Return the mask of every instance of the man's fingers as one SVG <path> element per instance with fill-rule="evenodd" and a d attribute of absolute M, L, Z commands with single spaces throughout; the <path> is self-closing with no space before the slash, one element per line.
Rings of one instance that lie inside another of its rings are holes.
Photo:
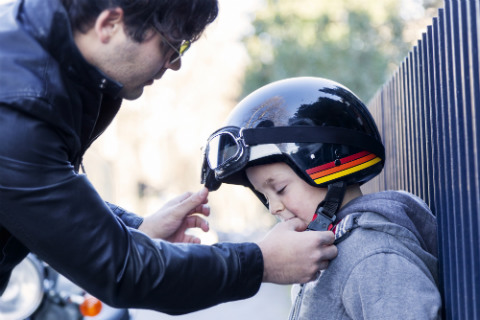
<path fill-rule="evenodd" d="M 168 201 L 165 205 L 166 207 L 170 206 L 181 205 L 192 205 L 196 206 L 202 204 L 206 204 L 208 201 L 208 189 L 206 188 L 202 188 L 201 190 L 195 193 L 190 192 L 186 192 Z"/>
<path fill-rule="evenodd" d="M 319 270 L 323 270 L 327 269 L 328 265 L 329 265 L 329 261 L 322 261 L 319 265 Z"/>
<path fill-rule="evenodd" d="M 312 232 L 316 232 L 319 234 L 320 238 L 319 240 L 321 245 L 329 245 L 333 244 L 335 240 L 335 236 L 333 232 L 331 231 L 310 231 Z"/>
<path fill-rule="evenodd" d="M 198 237 L 191 235 L 185 235 L 184 239 L 183 239 L 182 243 L 187 243 L 200 244 L 201 242 L 201 241 Z"/>
<path fill-rule="evenodd" d="M 203 230 L 201 231 L 208 232 L 209 230 L 209 226 L 208 222 L 200 217 L 200 216 L 193 215 L 186 218 L 185 223 L 187 229 L 192 228 L 199 228 Z"/>
<path fill-rule="evenodd" d="M 297 218 L 293 218 L 289 220 L 288 220 L 285 222 L 284 223 L 287 228 L 291 230 L 299 231 L 303 231 L 305 230 L 307 226 L 301 219 Z"/>
<path fill-rule="evenodd" d="M 208 202 L 208 189 L 206 188 L 202 188 L 201 190 L 191 195 L 179 204 L 185 208 L 183 209 L 189 208 L 189 210 L 187 211 L 193 210 L 198 207 Z"/>
<path fill-rule="evenodd" d="M 187 199 L 191 196 L 192 196 L 192 192 L 186 192 L 172 199 L 165 203 L 165 207 L 173 206 L 177 205 L 181 203 Z"/>
<path fill-rule="evenodd" d="M 198 206 L 193 210 L 189 213 L 193 214 L 196 213 L 200 214 L 204 216 L 209 216 L 210 214 L 210 209 L 209 205 L 205 204 L 201 204 L 203 205 Z"/>
<path fill-rule="evenodd" d="M 332 245 L 327 245 L 329 246 L 322 246 L 321 249 L 321 254 L 319 259 L 323 262 L 326 260 L 330 260 L 334 259 L 337 255 L 338 254 L 338 250 L 336 246 Z"/>
<path fill-rule="evenodd" d="M 208 216 L 210 212 L 210 208 L 206 204 L 208 201 L 208 188 L 202 188 L 201 190 L 195 193 L 191 193 L 189 192 L 185 193 L 180 196 L 169 202 L 174 208 L 176 214 L 186 215 L 195 213 L 199 213 Z"/>

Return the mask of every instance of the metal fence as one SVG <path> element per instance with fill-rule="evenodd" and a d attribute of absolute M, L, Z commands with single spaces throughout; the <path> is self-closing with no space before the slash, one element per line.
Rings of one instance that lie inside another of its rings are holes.
<path fill-rule="evenodd" d="M 377 122 L 386 147 L 386 164 L 384 173 L 367 185 L 368 191 L 391 189 L 401 189 L 409 191 L 424 199 L 438 218 L 439 236 L 441 287 L 444 300 L 444 315 L 446 319 L 480 319 L 480 166 L 480 136 L 477 130 L 480 125 L 480 95 L 479 62 L 480 0 L 446 0 L 432 24 L 413 48 L 389 81 L 385 84 L 370 103 L 369 107 Z"/>

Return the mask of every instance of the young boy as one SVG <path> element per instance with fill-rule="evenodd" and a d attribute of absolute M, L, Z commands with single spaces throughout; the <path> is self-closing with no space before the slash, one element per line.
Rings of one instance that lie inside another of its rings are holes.
<path fill-rule="evenodd" d="M 359 187 L 382 171 L 385 153 L 378 130 L 367 108 L 351 91 L 339 84 L 326 79 L 305 77 L 288 79 L 270 84 L 257 90 L 241 101 L 228 118 L 227 125 L 213 133 L 208 140 L 201 180 L 211 190 L 216 190 L 222 182 L 248 186 L 275 216 L 282 220 L 301 218 L 309 230 L 331 230 L 335 235 L 339 255 L 315 281 L 299 285 L 289 319 L 436 319 L 440 317 L 441 299 L 438 288 L 437 265 L 436 220 L 424 202 L 410 193 L 392 190 L 363 196 Z"/>

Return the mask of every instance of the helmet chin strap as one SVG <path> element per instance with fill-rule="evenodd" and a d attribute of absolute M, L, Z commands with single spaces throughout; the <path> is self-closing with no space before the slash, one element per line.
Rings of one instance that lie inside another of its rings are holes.
<path fill-rule="evenodd" d="M 343 181 L 339 181 L 328 185 L 328 190 L 324 200 L 319 204 L 317 208 L 315 213 L 314 218 L 308 225 L 307 230 L 322 231 L 327 231 L 336 219 L 336 215 L 343 201 L 344 196 L 346 191 L 347 184 Z"/>

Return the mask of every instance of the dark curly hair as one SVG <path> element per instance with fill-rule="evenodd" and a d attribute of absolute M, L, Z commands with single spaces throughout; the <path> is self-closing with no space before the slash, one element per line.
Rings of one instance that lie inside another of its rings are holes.
<path fill-rule="evenodd" d="M 102 11 L 120 7 L 124 12 L 124 19 L 126 31 L 129 36 L 136 41 L 143 42 L 147 30 L 155 26 L 164 36 L 175 41 L 189 40 L 193 42 L 199 38 L 207 25 L 214 21 L 218 14 L 218 4 L 217 0 L 103 0 L 61 0 L 68 13 L 71 23 L 73 29 L 81 32 L 85 32 L 94 25 L 95 20 Z"/>

